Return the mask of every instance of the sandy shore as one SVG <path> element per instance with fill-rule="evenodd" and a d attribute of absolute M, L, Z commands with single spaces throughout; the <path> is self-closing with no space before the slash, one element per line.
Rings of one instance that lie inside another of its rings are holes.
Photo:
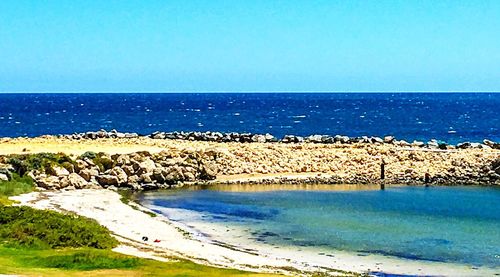
<path fill-rule="evenodd" d="M 298 270 L 307 273 L 322 271 L 333 275 L 342 274 L 339 270 L 361 273 L 372 271 L 378 271 L 399 274 L 424 275 L 469 276 L 482 276 L 493 275 L 498 272 L 488 268 L 473 268 L 465 265 L 431 262 L 424 262 L 398 259 L 375 255 L 360 256 L 350 253 L 337 251 L 332 255 L 326 256 L 310 251 L 298 251 L 292 248 L 273 248 L 248 241 L 238 240 L 238 230 L 218 230 L 216 225 L 190 227 L 174 222 L 163 216 L 152 217 L 145 213 L 121 202 L 118 194 L 108 190 L 81 190 L 46 192 L 34 192 L 12 198 L 22 204 L 41 209 L 49 209 L 74 213 L 96 219 L 101 224 L 107 227 L 123 244 L 114 251 L 137 256 L 162 260 L 178 257 L 188 259 L 200 263 L 222 267 L 227 267 L 260 272 L 278 272 L 296 275 Z M 224 235 L 207 237 L 202 234 L 206 232 Z M 143 236 L 150 238 L 146 243 L 141 240 Z M 155 243 L 156 238 L 161 241 Z"/>

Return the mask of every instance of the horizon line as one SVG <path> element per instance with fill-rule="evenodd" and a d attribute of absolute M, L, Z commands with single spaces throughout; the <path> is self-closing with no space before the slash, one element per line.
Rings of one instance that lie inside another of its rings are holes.
<path fill-rule="evenodd" d="M 467 91 L 463 90 L 457 91 L 433 91 L 431 90 L 427 91 L 419 90 L 411 91 L 407 90 L 401 91 L 292 91 L 264 91 L 260 90 L 236 91 L 191 91 L 174 91 L 152 90 L 139 91 L 129 90 L 45 90 L 32 90 L 34 91 L 26 90 L 15 90 L 11 91 L 0 91 L 0 93 L 12 94 L 21 93 L 34 93 L 32 94 L 41 93 L 55 94 L 62 93 L 60 94 L 67 93 L 145 93 L 143 94 L 152 93 L 220 93 L 499 93 L 500 90 L 496 91 Z"/>

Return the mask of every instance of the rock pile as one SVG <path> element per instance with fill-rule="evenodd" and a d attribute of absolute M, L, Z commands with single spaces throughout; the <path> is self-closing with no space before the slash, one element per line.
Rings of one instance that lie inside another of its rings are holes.
<path fill-rule="evenodd" d="M 291 135 L 285 135 L 281 140 L 270 134 L 237 133 L 235 132 L 228 133 L 214 132 L 162 132 L 158 131 L 145 135 L 140 135 L 136 133 L 124 133 L 113 130 L 109 131 L 101 130 L 94 132 L 77 133 L 69 135 L 59 135 L 58 137 L 77 140 L 84 139 L 115 138 L 131 139 L 133 138 L 146 137 L 154 139 L 186 140 L 191 141 L 197 141 L 220 142 L 225 143 L 229 142 L 250 143 L 272 143 L 276 142 L 285 143 L 311 143 L 334 144 L 334 143 L 347 144 L 363 143 L 370 144 L 390 144 L 405 147 L 414 147 L 434 149 L 464 149 L 475 148 L 479 149 L 484 148 L 500 149 L 500 143 L 485 139 L 483 143 L 465 142 L 454 145 L 448 144 L 445 142 L 432 139 L 427 142 L 418 141 L 408 142 L 404 140 L 399 140 L 392 136 L 379 137 L 371 136 L 352 137 L 341 135 L 329 136 L 331 135 L 311 135 L 306 137 Z"/>
<path fill-rule="evenodd" d="M 212 151 L 202 152 L 185 152 L 172 153 L 163 152 L 152 154 L 148 152 L 139 152 L 130 154 L 110 155 L 102 153 L 86 153 L 71 163 L 55 164 L 42 170 L 32 170 L 27 173 L 35 182 L 38 187 L 51 190 L 66 189 L 101 188 L 112 188 L 124 187 L 139 190 L 176 187 L 184 182 L 210 180 L 216 178 L 217 168 L 214 164 L 216 153 Z"/>

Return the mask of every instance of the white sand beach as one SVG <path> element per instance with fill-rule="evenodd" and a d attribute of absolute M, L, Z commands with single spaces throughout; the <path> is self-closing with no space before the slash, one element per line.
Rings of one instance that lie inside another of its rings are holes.
<path fill-rule="evenodd" d="M 498 273 L 495 269 L 485 268 L 473 268 L 465 265 L 397 259 L 378 255 L 359 256 L 355 254 L 338 251 L 327 256 L 305 249 L 300 251 L 291 247 L 276 248 L 241 239 L 238 230 L 222 230 L 223 226 L 211 225 L 189 227 L 162 216 L 153 217 L 139 210 L 146 208 L 138 206 L 134 207 L 121 202 L 119 193 L 99 188 L 98 190 L 83 190 L 34 192 L 11 198 L 21 204 L 41 209 L 50 209 L 82 215 L 96 220 L 111 231 L 122 243 L 115 251 L 135 256 L 160 260 L 180 258 L 188 259 L 198 263 L 221 267 L 234 268 L 258 272 L 278 272 L 295 275 L 301 272 L 305 274 L 321 271 L 333 275 L 346 274 L 337 270 L 365 273 L 372 271 L 397 274 L 455 276 L 490 276 Z M 148 237 L 148 241 L 141 240 L 144 236 Z"/>

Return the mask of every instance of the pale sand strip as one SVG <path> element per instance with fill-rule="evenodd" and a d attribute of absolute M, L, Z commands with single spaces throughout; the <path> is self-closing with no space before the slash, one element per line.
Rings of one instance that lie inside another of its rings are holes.
<path fill-rule="evenodd" d="M 95 219 L 114 233 L 124 245 L 115 249 L 116 251 L 136 256 L 154 258 L 159 260 L 171 257 L 181 257 L 200 263 L 223 267 L 235 268 L 252 271 L 267 272 L 274 272 L 279 271 L 292 274 L 295 272 L 280 271 L 280 267 L 292 267 L 296 269 L 311 272 L 320 270 L 335 273 L 328 269 L 339 269 L 348 271 L 365 272 L 369 269 L 400 274 L 429 275 L 466 276 L 487 276 L 494 275 L 498 270 L 486 268 L 473 269 L 468 266 L 451 264 L 405 260 L 373 255 L 365 256 L 357 256 L 351 253 L 335 252 L 334 257 L 320 256 L 316 253 L 283 248 L 272 248 L 255 244 L 238 247 L 238 242 L 231 245 L 221 245 L 201 235 L 186 235 L 187 227 L 161 216 L 152 217 L 121 202 L 118 194 L 108 190 L 74 190 L 72 191 L 42 192 L 35 192 L 11 198 L 23 204 L 42 209 L 51 209 L 71 212 Z M 227 236 L 227 243 L 236 242 L 237 233 L 225 232 L 221 239 Z M 144 242 L 140 239 L 146 235 L 150 241 Z M 242 249 L 249 247 L 255 250 L 250 251 Z M 155 238 L 162 241 L 154 243 Z"/>

